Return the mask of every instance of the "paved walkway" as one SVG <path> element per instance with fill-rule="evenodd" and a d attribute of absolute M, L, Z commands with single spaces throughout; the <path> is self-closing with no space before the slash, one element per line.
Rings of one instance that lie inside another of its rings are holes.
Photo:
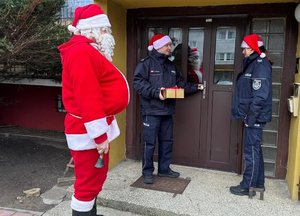
<path fill-rule="evenodd" d="M 237 196 L 230 194 L 229 189 L 230 185 L 236 185 L 242 177 L 232 173 L 181 166 L 173 166 L 173 169 L 180 172 L 182 177 L 192 179 L 183 194 L 175 194 L 133 187 L 129 186 L 140 177 L 140 173 L 141 163 L 130 160 L 128 160 L 121 163 L 109 172 L 108 178 L 101 193 L 98 198 L 98 212 L 107 216 L 135 216 L 139 215 L 156 216 L 238 216 L 242 215 L 253 216 L 300 216 L 300 201 L 291 201 L 287 187 L 286 182 L 282 180 L 266 179 L 266 187 L 265 198 L 262 202 L 257 194 L 252 200 L 245 196 Z M 52 209 L 41 215 L 45 216 L 71 216 L 70 202 L 69 198 L 61 202 Z M 72 193 L 72 187 L 65 188 L 68 198 Z M 18 213 L 8 215 L 31 216 L 40 214 L 25 214 L 24 211 L 22 215 Z M 53 199 L 60 196 L 53 193 L 48 193 L 53 195 L 47 199 Z M 0 216 L 5 215 L 0 212 Z"/>
<path fill-rule="evenodd" d="M 1 209 L 0 207 L 0 216 L 36 216 L 41 215 L 44 213 L 42 212 L 32 212 L 24 210 L 14 209 Z"/>

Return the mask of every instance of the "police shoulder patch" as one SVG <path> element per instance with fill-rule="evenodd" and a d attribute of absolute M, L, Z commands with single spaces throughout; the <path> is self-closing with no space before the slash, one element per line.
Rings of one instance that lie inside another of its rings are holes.
<path fill-rule="evenodd" d="M 254 79 L 252 84 L 252 88 L 255 90 L 259 90 L 261 87 L 261 80 L 257 79 Z"/>

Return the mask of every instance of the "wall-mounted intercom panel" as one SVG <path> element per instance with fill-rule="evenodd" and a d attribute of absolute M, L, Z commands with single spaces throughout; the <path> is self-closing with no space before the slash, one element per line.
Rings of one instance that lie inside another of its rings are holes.
<path fill-rule="evenodd" d="M 288 108 L 289 112 L 291 112 L 294 117 L 297 117 L 298 115 L 298 109 L 300 89 L 299 90 L 300 86 L 300 83 L 294 83 L 294 90 L 293 95 L 288 98 Z"/>

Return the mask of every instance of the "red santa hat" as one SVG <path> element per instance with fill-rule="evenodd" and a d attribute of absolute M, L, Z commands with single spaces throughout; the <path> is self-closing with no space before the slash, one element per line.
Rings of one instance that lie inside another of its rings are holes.
<path fill-rule="evenodd" d="M 81 7 L 77 7 L 75 10 L 74 19 L 71 26 L 70 24 L 67 29 L 71 32 L 75 32 L 76 30 L 80 30 L 98 27 L 111 27 L 111 25 L 107 16 L 99 5 L 95 4 L 91 4 Z"/>
<path fill-rule="evenodd" d="M 199 52 L 197 48 L 195 47 L 196 48 L 191 48 L 189 55 L 189 56 L 194 57 L 199 57 Z"/>
<path fill-rule="evenodd" d="M 264 45 L 260 37 L 256 34 L 249 34 L 251 35 L 246 35 L 243 39 L 241 46 L 241 48 L 250 48 L 256 52 L 257 52 L 260 57 L 262 58 L 266 57 L 266 54 L 260 51 L 259 47 Z"/>
<path fill-rule="evenodd" d="M 168 43 L 172 43 L 172 42 L 169 36 L 167 35 L 161 34 L 157 34 L 155 35 L 151 38 L 151 39 L 149 43 L 148 49 L 149 51 L 153 50 L 153 48 L 157 50 L 158 49 L 162 47 Z"/>

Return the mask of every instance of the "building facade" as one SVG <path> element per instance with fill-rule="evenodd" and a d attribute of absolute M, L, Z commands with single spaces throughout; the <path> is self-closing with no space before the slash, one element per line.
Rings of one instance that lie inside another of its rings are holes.
<path fill-rule="evenodd" d="M 114 0 L 110 1 L 98 1 L 107 11 L 108 15 L 113 22 L 111 27 L 120 45 L 115 51 L 121 50 L 120 56 L 122 61 L 126 58 L 126 68 L 123 62 L 127 77 L 131 86 L 135 65 L 139 60 L 147 55 L 147 44 L 152 35 L 156 33 L 162 33 L 170 35 L 174 46 L 173 59 L 185 78 L 188 79 L 189 55 L 191 50 L 198 50 L 202 72 L 203 82 L 206 87 L 205 91 L 178 101 L 175 115 L 174 156 L 174 163 L 184 165 L 242 173 L 242 125 L 231 118 L 230 113 L 232 93 L 236 76 L 242 70 L 242 58 L 240 44 L 244 35 L 251 33 L 257 33 L 262 37 L 273 65 L 273 120 L 264 129 L 263 141 L 266 175 L 273 178 L 286 179 L 293 199 L 297 197 L 300 172 L 299 119 L 291 114 L 288 109 L 287 100 L 293 93 L 294 82 L 299 80 L 298 74 L 296 70 L 296 59 L 300 53 L 297 49 L 298 39 L 298 24 L 293 13 L 297 5 L 296 1 L 267 0 L 263 1 L 217 1 L 147 1 L 141 0 L 137 1 Z M 127 110 L 126 119 L 126 153 L 128 158 L 140 159 L 142 151 L 141 140 L 141 124 L 139 112 L 139 98 L 131 87 L 132 95 L 130 105 Z M 127 57 L 123 58 L 124 50 Z"/>
<path fill-rule="evenodd" d="M 197 51 L 199 70 L 202 76 L 201 82 L 206 86 L 205 91 L 195 94 L 177 102 L 174 133 L 174 145 L 173 162 L 177 164 L 238 173 L 242 173 L 242 124 L 231 118 L 230 114 L 232 95 L 237 74 L 242 70 L 242 56 L 240 46 L 243 36 L 250 33 L 256 33 L 261 36 L 268 51 L 268 55 L 273 63 L 273 120 L 265 127 L 263 135 L 263 149 L 265 160 L 266 175 L 272 178 L 286 179 L 292 199 L 297 199 L 300 174 L 300 128 L 299 107 L 294 107 L 294 113 L 290 113 L 287 103 L 287 99 L 294 94 L 297 99 L 294 83 L 300 82 L 300 77 L 296 68 L 297 64 L 297 59 L 300 55 L 298 30 L 299 26 L 293 14 L 298 2 L 294 0 L 206 0 L 193 0 L 189 1 L 171 0 L 152 1 L 140 0 L 96 0 L 107 13 L 112 25 L 112 29 L 116 42 L 115 54 L 113 62 L 126 76 L 129 82 L 131 93 L 131 101 L 126 111 L 117 116 L 121 131 L 121 136 L 112 143 L 110 168 L 114 166 L 127 157 L 133 159 L 141 159 L 142 154 L 141 135 L 141 117 L 139 113 L 139 97 L 132 89 L 132 82 L 135 66 L 139 60 L 147 55 L 148 42 L 153 34 L 162 33 L 170 35 L 173 43 L 173 54 L 172 59 L 181 71 L 185 79 L 189 80 L 189 72 L 190 64 L 189 57 L 192 51 Z M 59 110 L 59 97 L 61 89 L 59 84 L 49 84 L 33 83 L 29 85 L 13 84 L 0 84 L 0 97 L 10 103 L 0 106 L 0 124 L 42 129 L 63 130 L 63 123 L 64 113 Z"/>

